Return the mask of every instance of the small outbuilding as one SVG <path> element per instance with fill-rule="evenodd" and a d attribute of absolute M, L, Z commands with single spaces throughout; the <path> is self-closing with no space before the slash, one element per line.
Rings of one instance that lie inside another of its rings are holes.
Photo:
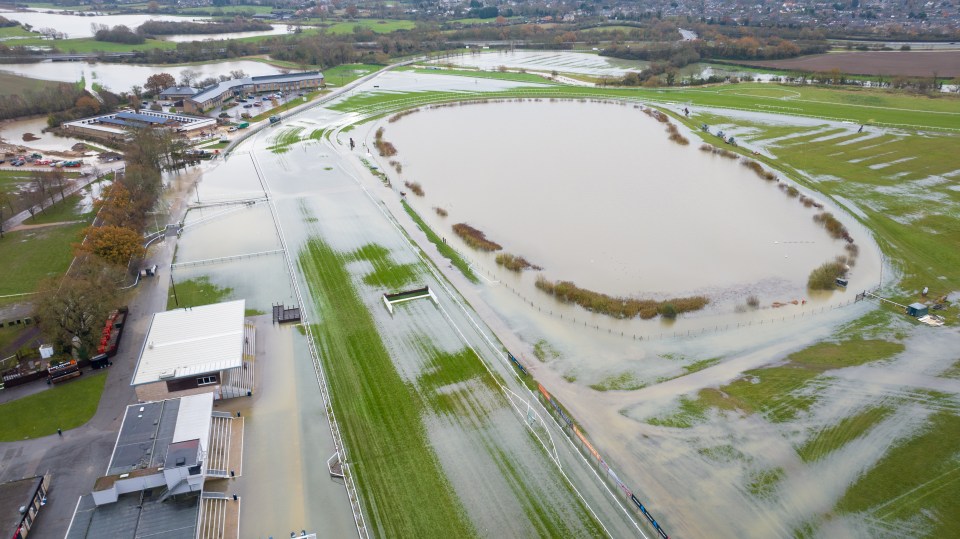
<path fill-rule="evenodd" d="M 913 317 L 919 318 L 928 315 L 928 307 L 920 302 L 908 305 L 906 309 L 906 314 Z"/>

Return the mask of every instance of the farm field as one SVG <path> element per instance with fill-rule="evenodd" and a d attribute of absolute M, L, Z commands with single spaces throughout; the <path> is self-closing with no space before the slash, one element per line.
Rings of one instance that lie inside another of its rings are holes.
<path fill-rule="evenodd" d="M 55 87 L 58 83 L 36 79 L 32 79 L 8 73 L 0 72 L 0 96 L 9 95 L 21 95 L 27 92 L 39 90 L 46 87 Z M 4 174 L 10 171 L 0 171 L 0 174 Z"/>
<path fill-rule="evenodd" d="M 387 20 L 365 19 L 360 19 L 353 21 L 346 21 L 334 23 L 324 28 L 324 31 L 331 34 L 344 34 L 353 33 L 356 27 L 360 27 L 366 30 L 370 30 L 375 33 L 382 34 L 390 33 L 399 30 L 408 30 L 415 27 L 415 22 L 407 20 Z"/>
<path fill-rule="evenodd" d="M 749 65 L 781 69 L 817 72 L 827 72 L 836 69 L 846 74 L 871 75 L 884 75 L 889 78 L 891 73 L 908 76 L 921 77 L 930 77 L 951 78 L 960 76 L 960 51 L 864 51 L 862 52 L 843 52 L 813 55 L 781 60 L 750 62 Z"/>
<path fill-rule="evenodd" d="M 126 52 L 143 51 L 155 49 L 175 49 L 177 44 L 169 41 L 149 39 L 141 44 L 128 44 L 98 41 L 93 38 L 80 38 L 57 40 L 50 41 L 37 38 L 18 40 L 18 45 L 53 47 L 62 52 L 66 53 L 111 52 Z"/>

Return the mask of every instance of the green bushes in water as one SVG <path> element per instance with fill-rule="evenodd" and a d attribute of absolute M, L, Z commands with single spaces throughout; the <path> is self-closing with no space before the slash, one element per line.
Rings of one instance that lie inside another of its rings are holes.
<path fill-rule="evenodd" d="M 454 232 L 469 245 L 476 249 L 484 251 L 497 251 L 502 249 L 501 245 L 486 238 L 483 232 L 465 223 L 459 223 L 452 226 Z"/>
<path fill-rule="evenodd" d="M 836 279 L 841 278 L 846 275 L 848 266 L 844 257 L 838 257 L 836 260 L 825 263 L 812 271 L 809 276 L 808 281 L 808 290 L 833 290 L 837 288 Z"/>
<path fill-rule="evenodd" d="M 639 299 L 623 297 L 617 297 L 577 287 L 572 281 L 551 281 L 539 275 L 536 282 L 536 287 L 552 295 L 561 301 L 567 303 L 574 303 L 590 311 L 620 318 L 632 319 L 638 316 L 643 319 L 650 319 L 665 312 L 672 313 L 672 315 L 699 310 L 709 303 L 709 299 L 703 296 L 695 296 L 658 301 L 650 299 Z"/>
<path fill-rule="evenodd" d="M 507 253 L 503 253 L 496 256 L 496 263 L 514 272 L 519 272 L 526 269 L 541 270 L 544 268 L 531 263 L 521 256 L 517 256 Z"/>

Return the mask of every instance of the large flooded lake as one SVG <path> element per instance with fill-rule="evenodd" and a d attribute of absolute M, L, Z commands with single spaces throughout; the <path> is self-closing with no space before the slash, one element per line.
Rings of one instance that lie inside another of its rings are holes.
<path fill-rule="evenodd" d="M 633 105 L 574 102 L 514 102 L 451 107 L 422 111 L 385 126 L 384 138 L 397 146 L 404 179 L 421 183 L 426 197 L 407 196 L 414 207 L 453 243 L 452 224 L 466 222 L 504 246 L 504 252 L 522 256 L 544 268 L 543 275 L 552 280 L 570 280 L 582 287 L 613 295 L 652 297 L 704 294 L 715 300 L 757 294 L 764 303 L 806 297 L 806 280 L 812 269 L 844 253 L 844 242 L 830 238 L 813 220 L 816 211 L 785 195 L 775 182 L 766 182 L 738 162 L 699 151 L 700 140 L 686 132 L 692 143 L 685 147 L 669 140 L 663 126 Z M 880 262 L 868 253 L 855 269 L 856 286 L 875 285 Z M 496 269 L 492 257 L 461 246 L 471 256 Z M 526 272 L 518 284 L 533 293 L 534 272 Z M 432 208 L 447 209 L 450 217 L 440 218 Z"/>

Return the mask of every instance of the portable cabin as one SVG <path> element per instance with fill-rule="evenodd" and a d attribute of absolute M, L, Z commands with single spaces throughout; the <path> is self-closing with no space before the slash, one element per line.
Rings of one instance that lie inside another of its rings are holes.
<path fill-rule="evenodd" d="M 906 313 L 910 316 L 919 318 L 928 315 L 928 307 L 921 303 L 914 303 L 909 305 L 906 309 Z"/>

